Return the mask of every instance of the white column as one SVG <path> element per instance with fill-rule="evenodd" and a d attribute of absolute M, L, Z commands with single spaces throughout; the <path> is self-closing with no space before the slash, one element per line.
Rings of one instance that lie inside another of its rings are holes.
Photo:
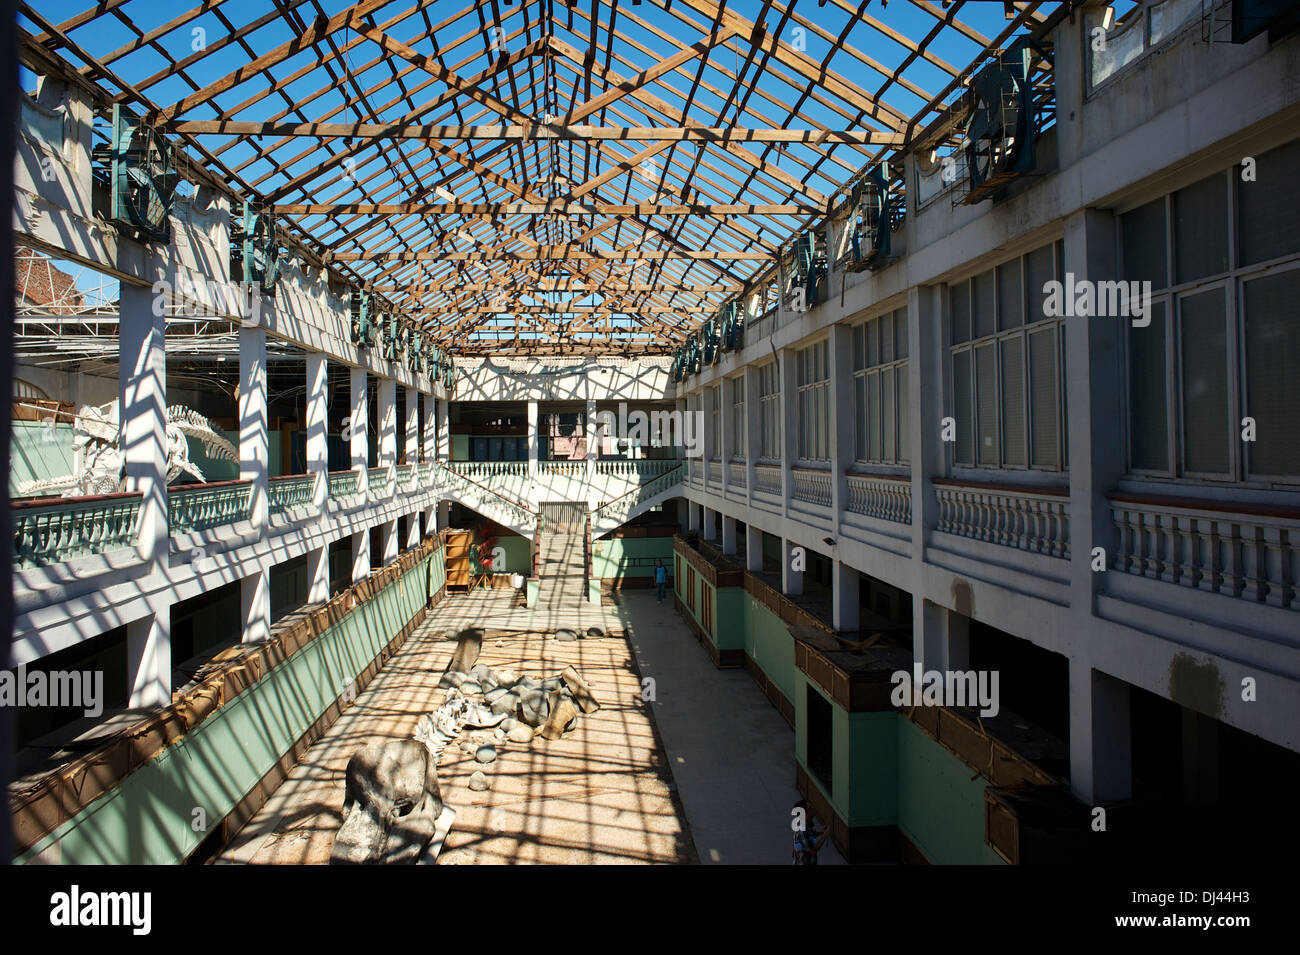
<path fill-rule="evenodd" d="M 780 351 L 780 399 L 782 428 L 781 433 L 781 451 L 783 494 L 783 514 L 789 515 L 793 489 L 792 468 L 798 453 L 797 437 L 799 430 L 797 395 L 797 363 L 792 348 Z"/>
<path fill-rule="evenodd" d="M 397 457 L 396 428 L 396 382 L 391 379 L 380 378 L 377 387 L 377 420 L 379 439 L 377 466 L 388 469 L 388 498 L 392 498 L 396 494 L 393 470 Z M 397 522 L 395 517 L 381 524 L 381 542 L 382 564 L 388 564 L 398 556 Z"/>
<path fill-rule="evenodd" d="M 169 544 L 167 501 L 165 416 L 166 400 L 165 330 L 163 314 L 154 314 L 152 289 L 123 282 L 120 289 L 119 366 L 120 428 L 126 490 L 141 493 L 138 548 L 142 560 L 150 564 L 168 560 Z M 160 707 L 170 703 L 171 679 L 170 613 L 166 611 L 127 624 L 127 673 L 131 686 L 129 702 L 132 707 Z"/>
<path fill-rule="evenodd" d="M 753 524 L 749 522 L 746 529 L 746 555 L 745 565 L 747 570 L 753 572 L 760 572 L 763 568 L 763 532 Z"/>
<path fill-rule="evenodd" d="M 149 562 L 167 560 L 169 547 L 167 499 L 165 326 L 163 316 L 154 314 L 151 289 L 122 282 L 120 293 L 119 358 L 120 430 L 126 490 L 142 495 L 139 524 L 139 549 L 142 560 Z"/>
<path fill-rule="evenodd" d="M 271 619 L 269 575 L 270 569 L 268 565 L 242 579 L 240 583 L 242 622 L 242 642 L 248 643 L 262 642 L 269 639 Z"/>
<path fill-rule="evenodd" d="M 367 372 L 362 368 L 353 367 L 351 371 L 350 382 L 350 398 L 351 410 L 350 433 L 351 466 L 358 474 L 358 491 L 363 497 L 368 491 L 368 407 Z"/>
<path fill-rule="evenodd" d="M 755 463 L 759 457 L 761 449 L 761 420 L 758 375 L 753 366 L 747 366 L 745 370 L 744 386 L 746 441 L 746 476 L 747 498 L 752 505 L 755 482 Z"/>
<path fill-rule="evenodd" d="M 923 591 L 922 561 L 927 535 L 937 519 L 937 505 L 931 493 L 932 479 L 947 474 L 947 452 L 942 436 L 941 418 L 947 413 L 944 392 L 946 378 L 944 372 L 949 335 L 943 312 L 942 289 L 931 286 L 910 288 L 908 295 L 907 313 L 909 356 L 908 362 L 909 454 L 911 463 L 912 535 L 913 594 Z"/>
<path fill-rule="evenodd" d="M 832 570 L 833 627 L 837 630 L 852 631 L 859 629 L 859 577 L 857 571 L 840 560 L 832 559 Z"/>
<path fill-rule="evenodd" d="M 703 510 L 703 538 L 707 541 L 716 541 L 718 536 L 717 529 L 717 525 L 718 511 L 705 507 Z"/>
<path fill-rule="evenodd" d="M 585 485 L 587 489 L 588 506 L 593 509 L 599 503 L 595 498 L 594 486 L 596 471 L 597 445 L 596 410 L 596 402 L 589 399 L 586 403 L 586 431 L 587 453 Z"/>
<path fill-rule="evenodd" d="M 268 525 L 269 442 L 267 412 L 266 333 L 264 328 L 242 326 L 239 331 L 240 378 L 238 396 L 240 479 L 252 482 L 250 520 L 260 536 L 265 536 Z"/>
<path fill-rule="evenodd" d="M 855 406 L 853 384 L 852 330 L 848 326 L 836 325 L 831 327 L 828 347 L 830 351 L 830 383 L 831 395 L 828 428 L 832 438 L 830 450 L 831 459 L 832 523 L 837 535 L 847 497 L 846 471 L 855 459 Z M 856 609 L 854 613 L 856 626 Z"/>
<path fill-rule="evenodd" d="M 451 461 L 451 440 L 449 428 L 449 410 L 448 403 L 445 399 L 436 403 L 437 455 L 437 459 L 441 462 Z"/>
<path fill-rule="evenodd" d="M 914 640 L 914 662 L 919 663 L 927 670 L 969 670 L 969 618 L 963 614 L 926 600 L 921 595 L 913 595 Z"/>
<path fill-rule="evenodd" d="M 784 594 L 792 596 L 803 594 L 803 579 L 807 558 L 806 549 L 787 538 L 782 538 L 782 552 L 783 556 L 782 573 L 782 589 Z"/>
<path fill-rule="evenodd" d="M 307 473 L 313 476 L 313 514 L 325 516 L 328 506 L 328 424 L 327 415 L 328 381 L 326 355 L 319 353 L 308 353 L 306 357 L 306 383 L 305 416 Z M 329 539 L 307 553 L 308 588 L 307 603 L 318 603 L 327 600 L 329 595 Z"/>
<path fill-rule="evenodd" d="M 129 706 L 133 708 L 156 708 L 168 705 L 171 700 L 171 682 L 170 609 L 131 622 L 127 626 L 127 672 L 131 685 Z"/>
<path fill-rule="evenodd" d="M 721 549 L 724 554 L 735 554 L 737 547 L 737 523 L 735 518 L 721 515 L 722 527 L 722 540 Z"/>
<path fill-rule="evenodd" d="M 352 414 L 350 443 L 352 467 L 358 472 L 358 487 L 363 500 L 368 492 L 368 408 L 367 375 L 365 369 L 352 368 L 350 393 Z M 351 579 L 354 583 L 368 577 L 370 573 L 370 549 L 368 528 L 352 534 L 352 548 L 353 562 Z"/>
<path fill-rule="evenodd" d="M 436 403 L 433 394 L 424 394 L 422 398 L 423 404 L 422 427 L 422 463 L 437 462 L 437 452 Z M 430 503 L 425 510 L 425 534 L 432 534 L 436 529 L 436 503 Z"/>
<path fill-rule="evenodd" d="M 1075 657 L 1070 660 L 1070 783 L 1072 792 L 1087 805 L 1094 806 L 1126 800 L 1132 796 L 1132 766 L 1129 686 L 1121 681 L 1094 670 L 1086 659 Z"/>
<path fill-rule="evenodd" d="M 1105 496 L 1125 473 L 1125 448 L 1116 436 L 1125 433 L 1121 401 L 1127 385 L 1117 355 L 1121 354 L 1128 319 L 1110 316 L 1064 322 L 1067 402 L 1070 492 L 1071 608 L 1074 614 L 1092 615 L 1095 595 L 1104 573 L 1091 570 L 1093 548 L 1104 548 L 1108 567 L 1120 540 Z M 1114 280 L 1118 275 L 1115 218 L 1104 210 L 1084 209 L 1066 218 L 1064 234 L 1064 269 L 1077 282 Z"/>
<path fill-rule="evenodd" d="M 693 532 L 699 532 L 701 528 L 701 505 L 694 502 L 687 501 L 688 515 L 688 531 Z"/>
<path fill-rule="evenodd" d="M 538 402 L 531 400 L 527 402 L 527 472 L 530 483 L 537 479 L 539 464 L 540 445 L 539 438 L 539 413 Z"/>
<path fill-rule="evenodd" d="M 419 394 L 414 388 L 407 388 L 405 392 L 406 398 L 405 462 L 415 473 L 420 454 L 419 413 Z M 408 515 L 408 529 L 406 545 L 408 548 L 418 546 L 420 538 L 420 513 L 416 511 Z M 406 493 L 404 489 L 399 493 Z"/>

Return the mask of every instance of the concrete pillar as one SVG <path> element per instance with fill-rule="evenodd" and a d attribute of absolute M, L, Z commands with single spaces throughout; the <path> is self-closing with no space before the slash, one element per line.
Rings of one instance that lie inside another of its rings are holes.
<path fill-rule="evenodd" d="M 407 388 L 405 392 L 406 400 L 405 414 L 406 420 L 404 439 L 405 463 L 412 467 L 413 475 L 420 456 L 419 409 L 420 395 L 415 389 Z M 420 511 L 409 513 L 406 546 L 410 548 L 417 546 L 420 539 Z M 401 488 L 399 494 L 407 494 L 407 488 Z"/>
<path fill-rule="evenodd" d="M 941 422 L 948 406 L 944 394 L 947 379 L 944 371 L 950 333 L 943 312 L 943 297 L 939 287 L 912 287 L 908 292 L 907 315 L 909 352 L 908 367 L 908 445 L 911 468 L 912 534 L 913 571 L 913 594 L 922 590 L 921 565 L 928 533 L 937 521 L 937 503 L 930 492 L 933 478 L 947 474 L 947 449 L 942 437 Z"/>
<path fill-rule="evenodd" d="M 677 516 L 681 532 L 685 533 L 689 531 L 690 521 L 690 502 L 684 498 L 676 498 Z"/>
<path fill-rule="evenodd" d="M 1091 570 L 1093 548 L 1104 548 L 1108 567 L 1120 541 L 1105 496 L 1125 473 L 1125 446 L 1116 436 L 1125 432 L 1121 401 L 1127 385 L 1120 356 L 1128 319 L 1111 316 L 1064 322 L 1067 400 L 1069 431 L 1064 440 L 1068 441 L 1070 484 L 1071 605 L 1091 615 L 1103 573 Z M 1066 274 L 1072 273 L 1076 282 L 1118 279 L 1115 219 L 1107 210 L 1084 209 L 1066 218 L 1064 234 L 1064 266 Z"/>
<path fill-rule="evenodd" d="M 746 569 L 752 572 L 760 572 L 763 568 L 763 532 L 751 523 L 746 528 L 746 546 L 745 565 Z"/>
<path fill-rule="evenodd" d="M 1219 798 L 1219 724 L 1217 720 L 1184 707 L 1182 711 L 1182 742 L 1183 796 L 1186 803 L 1196 805 L 1207 805 L 1216 803 Z"/>
<path fill-rule="evenodd" d="M 306 357 L 306 386 L 305 417 L 307 472 L 314 476 L 313 495 L 313 513 L 319 515 L 326 514 L 328 503 L 328 475 L 327 358 L 322 353 L 309 353 Z M 327 600 L 329 595 L 329 539 L 307 553 L 308 586 L 307 603 L 318 603 Z"/>
<path fill-rule="evenodd" d="M 854 631 L 859 629 L 859 577 L 857 571 L 840 560 L 832 560 L 832 571 L 833 627 L 837 630 Z"/>
<path fill-rule="evenodd" d="M 138 549 L 142 560 L 150 564 L 167 560 L 169 552 L 165 427 L 166 417 L 165 325 L 163 315 L 154 313 L 151 289 L 122 282 L 120 290 L 119 365 L 120 430 L 126 489 L 141 494 Z M 153 708 L 169 704 L 171 690 L 170 610 L 127 624 L 127 673 L 131 688 L 129 702 L 132 707 Z"/>
<path fill-rule="evenodd" d="M 797 436 L 799 432 L 797 393 L 797 363 L 794 358 L 795 350 L 787 349 L 780 352 L 780 369 L 779 373 L 781 418 L 781 450 L 783 505 L 783 513 L 789 516 L 793 487 L 792 468 L 798 454 Z"/>
<path fill-rule="evenodd" d="M 755 482 L 755 464 L 761 452 L 761 424 L 758 374 L 753 366 L 746 366 L 744 378 L 746 441 L 745 445 L 747 498 L 752 504 Z"/>
<path fill-rule="evenodd" d="M 1077 657 L 1070 659 L 1070 730 L 1071 790 L 1085 804 L 1094 806 L 1127 800 L 1132 796 L 1132 766 L 1129 686 L 1123 682 L 1093 669 L 1086 658 Z"/>
<path fill-rule="evenodd" d="M 735 452 L 737 436 L 732 427 L 732 411 L 734 396 L 733 388 L 743 386 L 742 379 L 730 379 L 722 378 L 719 383 L 718 395 L 719 405 L 718 455 L 721 460 L 720 472 L 721 478 L 721 494 L 725 495 L 730 483 L 731 459 Z"/>
<path fill-rule="evenodd" d="M 159 708 L 171 703 L 171 681 L 170 608 L 160 614 L 146 616 L 127 625 L 127 675 L 131 685 L 129 706 L 133 708 Z"/>
<path fill-rule="evenodd" d="M 358 492 L 364 497 L 368 491 L 368 462 L 369 458 L 368 439 L 368 407 L 367 372 L 362 368 L 353 367 L 350 371 L 350 399 L 351 411 L 349 444 L 352 469 L 358 472 Z"/>
<path fill-rule="evenodd" d="M 689 501 L 687 502 L 688 514 L 688 531 L 693 532 L 699 532 L 701 528 L 701 505 Z"/>
<path fill-rule="evenodd" d="M 712 509 L 705 507 L 703 510 L 703 538 L 707 541 L 716 541 L 718 536 L 717 529 L 717 524 L 718 512 Z"/>
<path fill-rule="evenodd" d="M 537 401 L 531 400 L 527 404 L 527 472 L 530 484 L 536 480 L 538 476 L 540 447 L 539 434 L 539 410 Z"/>
<path fill-rule="evenodd" d="M 923 668 L 943 671 L 969 670 L 969 617 L 926 600 L 917 594 L 913 596 L 914 633 L 914 661 L 922 664 Z"/>
<path fill-rule="evenodd" d="M 831 439 L 830 454 L 831 458 L 832 524 L 838 536 L 841 518 L 847 499 L 846 471 L 855 461 L 856 423 L 853 370 L 852 329 L 844 325 L 833 325 L 830 330 L 829 344 L 830 386 L 829 417 L 828 426 Z M 856 628 L 856 608 L 854 614 Z"/>
<path fill-rule="evenodd" d="M 594 498 L 589 502 L 589 506 L 595 507 L 594 492 L 591 490 L 594 486 L 596 471 L 597 447 L 596 402 L 589 399 L 586 403 L 585 425 L 587 454 L 585 483 L 588 490 L 588 496 Z"/>
<path fill-rule="evenodd" d="M 263 642 L 269 639 L 271 622 L 269 565 L 248 576 L 242 578 L 240 583 L 241 603 L 242 642 L 247 643 Z"/>
<path fill-rule="evenodd" d="M 266 333 L 264 328 L 242 326 L 239 330 L 240 377 L 238 397 L 240 480 L 252 481 L 250 521 L 261 537 L 266 535 L 268 524 L 269 441 L 267 413 Z"/>
<path fill-rule="evenodd" d="M 395 482 L 392 478 L 397 456 L 396 421 L 396 382 L 391 379 L 380 378 L 377 384 L 377 404 L 378 452 L 376 458 L 377 467 L 389 469 L 389 499 L 396 495 Z M 394 518 L 381 524 L 381 564 L 386 565 L 398 556 L 397 522 Z"/>
<path fill-rule="evenodd" d="M 702 388 L 701 399 L 701 406 L 704 426 L 703 439 L 704 461 L 709 462 L 717 459 L 719 455 L 717 436 L 713 429 L 714 413 L 718 403 L 717 398 L 717 387 L 710 385 Z M 709 480 L 709 469 L 706 464 L 704 475 L 707 488 Z"/>
<path fill-rule="evenodd" d="M 144 562 L 164 561 L 168 558 L 169 538 L 167 501 L 165 328 L 163 316 L 154 314 L 151 289 L 123 282 L 120 289 L 119 362 L 120 431 L 126 490 L 141 493 L 138 547 Z"/>
<path fill-rule="evenodd" d="M 782 571 L 782 592 L 790 596 L 803 594 L 803 578 L 806 567 L 807 556 L 806 549 L 787 538 L 782 538 L 782 550 L 783 554 Z"/>
<path fill-rule="evenodd" d="M 722 541 L 721 546 L 723 554 L 735 554 L 737 549 L 737 522 L 735 518 L 729 517 L 722 515 Z"/>
<path fill-rule="evenodd" d="M 436 403 L 437 459 L 441 462 L 451 461 L 451 438 L 449 428 L 449 408 L 445 399 Z"/>
<path fill-rule="evenodd" d="M 369 530 L 366 529 L 352 534 L 352 549 L 353 563 L 351 580 L 355 583 L 368 577 L 371 573 L 370 536 Z"/>
<path fill-rule="evenodd" d="M 422 428 L 422 462 L 431 462 L 437 460 L 436 402 L 433 394 L 423 394 L 422 399 L 423 403 Z"/>

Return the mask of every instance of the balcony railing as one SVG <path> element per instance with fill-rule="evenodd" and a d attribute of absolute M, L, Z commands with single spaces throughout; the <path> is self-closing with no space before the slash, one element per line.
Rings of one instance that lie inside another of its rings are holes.
<path fill-rule="evenodd" d="M 911 483 L 908 477 L 873 476 L 850 474 L 846 476 L 847 489 L 846 511 L 864 516 L 897 523 L 911 524 Z"/>
<path fill-rule="evenodd" d="M 686 468 L 682 465 L 678 466 L 631 490 L 618 498 L 600 505 L 592 514 L 593 519 L 597 524 L 613 520 L 620 523 L 627 520 L 637 506 L 681 483 Z"/>
<path fill-rule="evenodd" d="M 678 459 L 633 459 L 619 458 L 596 461 L 597 475 L 643 479 L 660 475 L 679 466 L 682 462 Z"/>
<path fill-rule="evenodd" d="M 1005 485 L 975 484 L 936 479 L 934 483 L 938 506 L 937 530 L 959 536 L 1065 559 L 1070 556 L 1069 536 L 1068 491 L 1040 490 Z"/>
<path fill-rule="evenodd" d="M 168 515 L 169 531 L 173 535 L 207 530 L 249 519 L 251 511 L 252 481 L 225 481 L 168 487 Z"/>
<path fill-rule="evenodd" d="M 526 478 L 528 473 L 528 463 L 524 461 L 456 461 L 445 463 L 448 470 L 463 477 L 480 482 L 493 477 L 511 477 Z"/>
<path fill-rule="evenodd" d="M 53 564 L 134 545 L 137 538 L 141 495 L 136 492 L 111 495 L 17 501 L 12 503 L 14 530 L 14 568 L 20 570 Z"/>
<path fill-rule="evenodd" d="M 1300 609 L 1296 594 L 1300 581 L 1300 508 L 1259 507 L 1182 498 L 1113 494 L 1109 496 L 1114 522 L 1120 533 L 1120 547 L 1113 564 L 1116 570 L 1199 590 L 1265 603 L 1274 607 Z"/>
<path fill-rule="evenodd" d="M 330 472 L 328 476 L 328 497 L 335 500 L 357 495 L 359 491 L 359 472 L 352 470 Z"/>
<path fill-rule="evenodd" d="M 395 469 L 395 476 L 396 484 L 399 489 L 409 489 L 412 484 L 412 480 L 415 474 L 415 469 L 414 465 L 406 464 L 408 465 L 398 465 Z"/>
<path fill-rule="evenodd" d="M 755 472 L 754 491 L 780 497 L 783 491 L 782 480 L 782 470 L 780 465 L 770 464 L 755 464 Z"/>
<path fill-rule="evenodd" d="M 710 486 L 721 486 L 722 480 L 722 469 L 721 462 L 717 460 L 711 460 L 707 462 L 707 481 Z"/>
<path fill-rule="evenodd" d="M 368 468 L 368 489 L 370 496 L 378 498 L 387 497 L 391 491 L 392 473 L 389 467 Z"/>
<path fill-rule="evenodd" d="M 747 462 L 742 458 L 734 458 L 729 461 L 727 487 L 743 490 L 747 488 Z"/>
<path fill-rule="evenodd" d="M 546 460 L 538 462 L 538 469 L 540 474 L 547 477 L 563 477 L 581 479 L 586 475 L 586 460 Z"/>
<path fill-rule="evenodd" d="M 315 483 L 315 475 L 294 475 L 270 478 L 268 485 L 268 505 L 271 513 L 281 512 L 295 507 L 310 506 L 313 502 L 313 495 Z"/>
<path fill-rule="evenodd" d="M 792 480 L 792 500 L 829 508 L 832 503 L 832 478 L 829 470 L 806 468 L 793 468 L 791 472 Z"/>

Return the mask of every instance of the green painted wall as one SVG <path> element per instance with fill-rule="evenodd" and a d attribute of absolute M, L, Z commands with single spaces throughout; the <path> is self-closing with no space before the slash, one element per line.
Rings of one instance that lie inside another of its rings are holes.
<path fill-rule="evenodd" d="M 673 537 L 647 537 L 643 538 L 615 537 L 599 539 L 593 542 L 592 573 L 595 578 L 653 577 L 654 559 L 662 560 L 671 579 L 673 572 Z"/>
<path fill-rule="evenodd" d="M 511 535 L 501 534 L 497 540 L 497 545 L 503 548 L 505 552 L 505 567 L 497 570 L 497 572 L 527 574 L 531 573 L 531 543 L 528 539 L 518 535 Z"/>
<path fill-rule="evenodd" d="M 741 588 L 740 592 L 743 608 L 744 648 L 754 662 L 792 703 L 797 690 L 796 683 L 797 671 L 794 661 L 794 642 L 787 626 L 778 616 Z"/>
<path fill-rule="evenodd" d="M 126 778 L 119 788 L 101 797 L 16 860 L 23 863 L 58 841 L 61 862 L 76 864 L 166 864 L 181 862 L 207 834 L 192 827 L 195 808 L 204 810 L 208 827 L 218 823 L 342 692 L 425 603 L 429 591 L 439 589 L 445 579 L 440 552 L 422 562 L 208 718 L 191 733 Z"/>

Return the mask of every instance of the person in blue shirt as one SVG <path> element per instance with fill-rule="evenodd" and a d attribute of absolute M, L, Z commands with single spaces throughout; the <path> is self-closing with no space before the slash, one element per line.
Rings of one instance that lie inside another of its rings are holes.
<path fill-rule="evenodd" d="M 665 567 L 662 560 L 658 560 L 654 572 L 654 578 L 656 586 L 657 602 L 662 605 L 665 596 L 667 576 Z"/>

